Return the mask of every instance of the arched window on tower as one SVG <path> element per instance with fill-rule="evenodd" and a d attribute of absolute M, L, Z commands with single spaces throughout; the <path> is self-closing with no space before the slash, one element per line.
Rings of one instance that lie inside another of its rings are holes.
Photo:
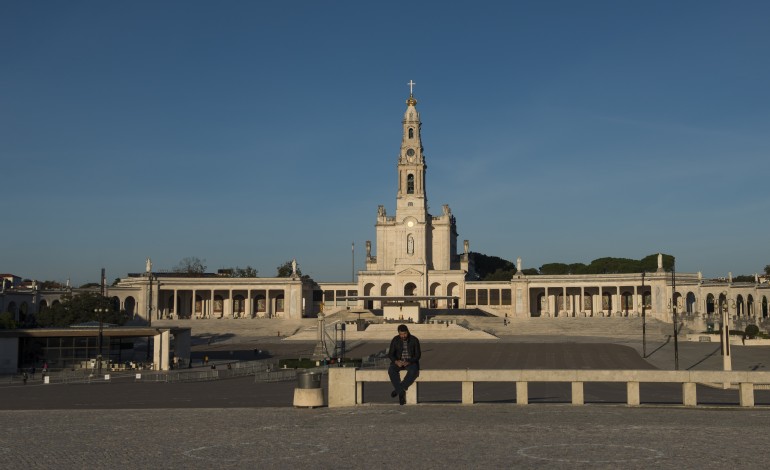
<path fill-rule="evenodd" d="M 408 138 L 410 139 L 414 138 L 414 130 L 413 128 L 409 128 L 408 133 Z"/>
<path fill-rule="evenodd" d="M 407 194 L 414 194 L 414 175 L 412 174 L 408 174 L 407 181 Z"/>

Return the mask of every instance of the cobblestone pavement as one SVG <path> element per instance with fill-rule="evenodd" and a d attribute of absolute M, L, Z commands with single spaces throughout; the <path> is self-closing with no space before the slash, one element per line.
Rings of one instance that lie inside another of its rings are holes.
<path fill-rule="evenodd" d="M 770 409 L 734 409 L 632 408 L 609 406 L 528 405 L 421 406 L 407 407 L 375 405 L 355 408 L 332 409 L 254 408 L 206 409 L 0 411 L 0 429 L 6 430 L 0 438 L 0 468 L 56 469 L 175 468 L 197 469 L 222 468 L 337 468 L 342 467 L 390 468 L 399 463 L 418 468 L 630 468 L 766 468 L 766 432 Z"/>
<path fill-rule="evenodd" d="M 421 405 L 398 407 L 386 383 L 367 385 L 364 399 L 373 404 L 341 409 L 292 409 L 293 382 L 257 383 L 248 378 L 192 383 L 138 383 L 116 380 L 109 384 L 0 386 L 0 469 L 35 468 L 212 468 L 310 468 L 355 467 L 382 468 L 410 460 L 419 468 L 513 467 L 518 468 L 765 468 L 766 424 L 770 418 L 770 391 L 757 391 L 757 409 L 718 406 L 680 407 L 681 387 L 642 385 L 643 407 L 627 408 L 623 384 L 586 385 L 586 407 L 569 406 L 569 384 L 530 384 L 530 406 L 513 405 L 515 394 L 509 384 L 477 384 L 475 398 L 484 403 L 462 406 L 458 384 L 424 384 L 419 390 Z M 552 338 L 527 337 L 526 341 L 481 342 L 465 344 L 425 342 L 426 368 L 673 368 L 671 341 L 650 342 L 646 361 L 639 356 L 640 344 L 632 340 L 603 345 L 597 338 L 555 343 Z M 717 345 L 690 343 L 680 345 L 680 369 L 718 369 L 722 365 Z M 769 348 L 734 348 L 734 370 L 764 370 Z M 737 392 L 698 387 L 698 403 L 737 404 Z M 353 358 L 379 351 L 384 344 L 352 344 Z M 238 355 L 238 344 L 212 345 L 209 355 L 220 350 L 225 359 Z M 301 345 L 281 346 L 276 342 L 266 346 L 279 356 L 295 354 Z M 261 342 L 241 349 L 246 358 Z"/>

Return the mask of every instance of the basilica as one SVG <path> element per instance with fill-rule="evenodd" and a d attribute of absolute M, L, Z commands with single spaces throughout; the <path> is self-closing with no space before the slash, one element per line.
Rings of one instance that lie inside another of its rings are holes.
<path fill-rule="evenodd" d="M 149 259 L 144 272 L 126 275 L 114 286 L 102 286 L 103 292 L 112 299 L 116 307 L 139 319 L 176 319 L 193 321 L 205 318 L 250 319 L 279 317 L 290 318 L 312 317 L 341 310 L 379 309 L 391 302 L 411 298 L 424 309 L 473 309 L 500 317 L 627 317 L 645 315 L 670 323 L 674 312 L 686 316 L 704 316 L 723 311 L 734 317 L 761 319 L 767 317 L 770 288 L 766 281 L 734 283 L 729 275 L 725 280 L 706 280 L 698 273 L 677 273 L 675 278 L 664 270 L 660 255 L 656 272 L 629 274 L 570 275 L 524 275 L 521 271 L 521 258 L 517 259 L 517 272 L 507 281 L 475 281 L 468 239 L 458 249 L 458 221 L 447 203 L 438 214 L 428 213 L 427 161 L 421 136 L 421 118 L 410 83 L 410 92 L 401 122 L 402 135 L 396 164 L 395 211 L 390 214 L 382 204 L 376 209 L 375 242 L 366 241 L 365 269 L 357 273 L 357 282 L 343 283 L 326 282 L 299 276 L 295 268 L 289 277 L 263 278 L 236 278 L 214 274 L 191 276 L 153 271 Z M 5 290 L 0 295 L 0 312 L 27 313 L 60 301 L 62 291 L 45 291 L 32 287 Z"/>

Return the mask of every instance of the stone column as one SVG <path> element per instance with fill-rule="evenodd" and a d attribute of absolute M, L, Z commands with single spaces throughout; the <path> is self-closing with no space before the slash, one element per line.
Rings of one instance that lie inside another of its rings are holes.
<path fill-rule="evenodd" d="M 196 305 L 196 291 L 197 290 L 193 289 L 191 295 L 191 319 L 196 318 L 197 318 Z"/>
<path fill-rule="evenodd" d="M 265 315 L 268 319 L 272 317 L 272 301 L 269 294 L 270 294 L 269 288 L 265 288 Z"/>
<path fill-rule="evenodd" d="M 633 311 L 636 317 L 637 316 L 639 315 L 639 304 L 640 306 L 639 299 L 638 290 L 636 285 L 634 285 L 633 300 Z"/>
<path fill-rule="evenodd" d="M 171 307 L 172 312 L 171 318 L 177 318 L 179 317 L 178 298 L 178 291 L 175 287 L 173 290 L 173 295 Z"/>
<path fill-rule="evenodd" d="M 544 289 L 544 298 L 545 302 L 544 303 L 545 305 L 540 307 L 545 311 L 541 311 L 541 315 L 546 314 L 546 313 L 550 314 L 549 307 L 550 309 L 550 301 L 548 292 L 548 288 L 547 285 Z"/>
<path fill-rule="evenodd" d="M 563 302 L 562 307 L 561 305 L 562 311 L 565 315 L 569 316 L 568 311 L 568 305 L 567 291 L 566 286 L 563 286 L 562 290 Z"/>
<path fill-rule="evenodd" d="M 215 290 L 212 289 L 210 295 L 209 316 L 209 318 L 214 318 L 214 312 L 215 294 Z"/>
<path fill-rule="evenodd" d="M 582 313 L 582 316 L 586 316 L 585 305 L 585 300 L 584 302 L 585 296 L 585 289 L 584 285 L 581 285 L 580 296 L 580 307 L 578 311 Z"/>
<path fill-rule="evenodd" d="M 603 287 L 599 286 L 599 292 L 596 296 L 596 299 L 594 299 L 594 312 L 595 312 L 597 316 L 604 316 L 604 310 L 602 310 L 603 301 L 602 296 L 602 288 Z"/>
<path fill-rule="evenodd" d="M 233 290 L 231 287 L 228 294 L 229 296 L 228 300 L 229 306 L 228 311 L 229 309 L 230 318 L 233 319 L 235 318 L 234 302 L 233 295 Z"/>

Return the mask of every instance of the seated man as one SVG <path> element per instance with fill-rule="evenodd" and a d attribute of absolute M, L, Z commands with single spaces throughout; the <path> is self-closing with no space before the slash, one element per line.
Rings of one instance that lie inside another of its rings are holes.
<path fill-rule="evenodd" d="M 400 405 L 406 404 L 406 389 L 412 384 L 419 374 L 419 362 L 421 354 L 420 344 L 417 337 L 410 335 L 409 331 L 406 325 L 402 324 L 397 327 L 398 335 L 392 339 L 388 352 L 388 356 L 391 361 L 388 371 L 391 382 L 394 386 L 394 390 L 391 394 L 392 398 L 398 396 Z M 403 381 L 401 381 L 399 371 L 406 369 L 407 373 Z"/>

